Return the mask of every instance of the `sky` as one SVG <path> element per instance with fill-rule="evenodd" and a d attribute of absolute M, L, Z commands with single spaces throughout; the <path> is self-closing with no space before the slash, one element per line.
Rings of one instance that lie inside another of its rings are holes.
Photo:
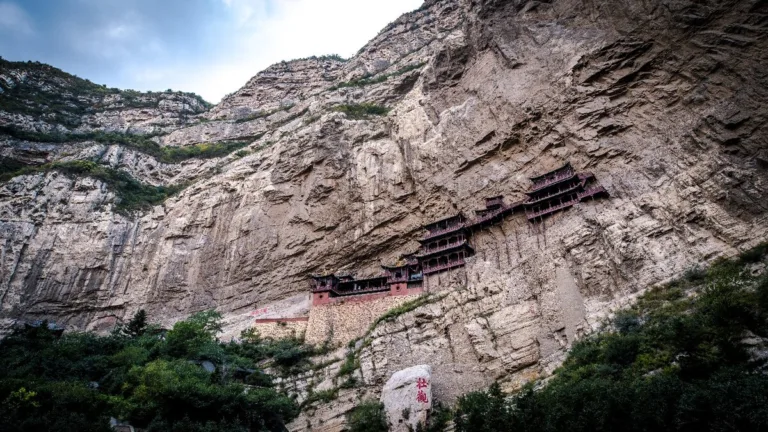
<path fill-rule="evenodd" d="M 353 55 L 389 23 L 404 13 L 418 8 L 424 0 L 73 0 L 0 0 L 0 56 L 8 60 L 44 62 L 99 84 L 126 89 L 162 91 L 168 89 L 197 93 L 213 104 L 243 85 L 256 73 L 277 62 L 316 55 L 338 54 L 345 58 Z"/>

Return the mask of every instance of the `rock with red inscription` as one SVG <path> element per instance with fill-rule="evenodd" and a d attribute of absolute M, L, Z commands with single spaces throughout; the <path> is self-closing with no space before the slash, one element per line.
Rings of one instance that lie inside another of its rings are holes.
<path fill-rule="evenodd" d="M 432 368 L 428 365 L 419 365 L 395 372 L 382 389 L 381 401 L 384 405 L 390 431 L 403 432 L 417 430 L 418 425 L 424 425 L 432 408 L 431 376 Z"/>

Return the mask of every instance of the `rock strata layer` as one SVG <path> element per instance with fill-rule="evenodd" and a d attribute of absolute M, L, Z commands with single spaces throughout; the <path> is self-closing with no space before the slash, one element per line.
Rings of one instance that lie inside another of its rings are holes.
<path fill-rule="evenodd" d="M 437 300 L 376 328 L 360 353 L 359 388 L 341 389 L 335 403 L 311 408 L 292 426 L 294 430 L 340 430 L 344 413 L 361 397 L 375 395 L 395 371 L 432 360 L 435 400 L 447 400 L 500 379 L 509 389 L 552 371 L 575 339 L 597 327 L 613 308 L 631 301 L 638 292 L 701 263 L 738 252 L 768 238 L 764 200 L 768 179 L 766 112 L 768 101 L 768 6 L 764 1 L 674 0 L 639 2 L 435 0 L 393 22 L 351 59 L 319 58 L 280 63 L 257 75 L 242 88 L 209 110 L 187 95 L 140 96 L 157 107 L 138 108 L 87 99 L 88 113 L 70 109 L 61 117 L 4 103 L 0 112 L 0 157 L 29 164 L 88 159 L 156 186 L 187 185 L 183 191 L 146 211 L 128 216 L 115 211 L 116 191 L 102 180 L 50 171 L 22 174 L 0 185 L 0 323 L 47 317 L 71 328 L 105 330 L 143 308 L 163 326 L 208 307 L 222 311 L 233 329 L 247 326 L 252 313 L 306 294 L 309 273 L 354 271 L 360 277 L 378 273 L 380 264 L 417 249 L 422 225 L 461 211 L 471 215 L 486 196 L 505 195 L 508 203 L 522 199 L 532 177 L 570 161 L 576 170 L 593 172 L 612 198 L 581 203 L 534 226 L 518 214 L 472 237 L 477 254 L 463 271 L 439 274 L 428 283 Z M 46 133 L 54 129 L 69 133 L 94 130 L 146 135 L 165 150 L 232 141 L 247 142 L 242 152 L 170 162 L 134 145 L 71 136 L 62 142 L 45 141 L 7 130 Z M 16 65 L 0 69 L 0 98 L 14 94 L 7 89 L 35 75 Z M 309 382 L 338 387 L 330 369 L 293 380 L 295 392 L 304 396 Z"/>

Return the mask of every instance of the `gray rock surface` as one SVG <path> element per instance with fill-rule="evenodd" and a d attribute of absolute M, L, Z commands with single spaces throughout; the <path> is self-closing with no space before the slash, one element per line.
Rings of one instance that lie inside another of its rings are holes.
<path fill-rule="evenodd" d="M 416 431 L 419 425 L 424 426 L 431 411 L 432 405 L 431 376 L 431 367 L 427 365 L 417 365 L 396 372 L 391 376 L 382 389 L 381 399 L 387 416 L 390 431 L 397 432 L 403 432 Z"/>
<path fill-rule="evenodd" d="M 0 186 L 0 323 L 10 325 L 16 319 L 50 319 L 73 328 L 104 330 L 142 308 L 165 326 L 196 311 L 215 307 L 226 315 L 229 335 L 248 324 L 249 313 L 306 294 L 308 273 L 354 269 L 361 276 L 377 272 L 380 263 L 416 249 L 421 225 L 459 211 L 469 213 L 482 206 L 482 197 L 504 194 L 513 202 L 530 187 L 527 179 L 569 161 L 579 170 L 592 171 L 613 198 L 583 203 L 533 228 L 519 214 L 473 237 L 477 254 L 464 271 L 429 278 L 437 300 L 376 328 L 360 353 L 359 388 L 342 389 L 335 403 L 307 408 L 291 430 L 342 430 L 345 412 L 364 396 L 378 397 L 388 377 L 397 370 L 430 362 L 435 401 L 447 401 L 499 379 L 508 390 L 553 371 L 573 342 L 648 287 L 666 281 L 694 265 L 732 254 L 768 239 L 765 197 L 768 186 L 768 136 L 765 107 L 768 103 L 768 6 L 762 1 L 672 0 L 641 2 L 434 0 L 395 21 L 350 60 L 312 59 L 275 64 L 209 112 L 180 95 L 159 96 L 158 108 L 133 108 L 110 102 L 82 115 L 97 130 L 161 133 L 152 139 L 170 148 L 223 140 L 247 141 L 246 154 L 165 164 L 137 149 L 88 141 L 45 143 L 4 136 L 0 140 L 0 156 L 37 163 L 91 158 L 154 185 L 189 184 L 181 193 L 144 213 L 128 216 L 114 212 L 114 191 L 94 178 L 72 178 L 56 172 L 18 176 Z M 63 128 L 48 116 L 0 111 L 0 126 L 13 125 L 27 131 Z M 317 389 L 334 388 L 336 365 L 286 382 L 285 386 L 304 398 L 310 382 Z M 387 115 L 352 118 L 336 110 L 341 104 L 377 103 L 390 109 Z M 339 86 L 370 73 L 386 80 L 362 86 Z M 0 73 L 1 82 L 22 82 L 31 72 Z"/>

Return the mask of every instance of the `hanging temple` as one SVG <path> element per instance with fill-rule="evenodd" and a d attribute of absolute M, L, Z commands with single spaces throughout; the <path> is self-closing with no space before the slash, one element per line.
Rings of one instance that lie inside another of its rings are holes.
<path fill-rule="evenodd" d="M 569 162 L 560 168 L 531 179 L 532 185 L 525 199 L 511 204 L 505 204 L 502 196 L 486 198 L 486 208 L 475 211 L 476 216 L 470 219 L 460 214 L 425 225 L 426 235 L 418 241 L 421 245 L 417 252 L 403 256 L 401 260 L 391 266 L 383 265 L 383 274 L 373 278 L 357 279 L 349 275 L 324 274 L 311 276 L 310 284 L 313 306 L 317 306 L 351 299 L 362 294 L 399 295 L 417 294 L 421 292 L 425 276 L 464 266 L 466 258 L 475 254 L 470 241 L 473 232 L 502 222 L 505 217 L 519 211 L 523 211 L 528 221 L 535 224 L 553 213 L 567 209 L 584 200 L 609 197 L 607 190 L 598 184 L 593 173 L 576 173 Z"/>

